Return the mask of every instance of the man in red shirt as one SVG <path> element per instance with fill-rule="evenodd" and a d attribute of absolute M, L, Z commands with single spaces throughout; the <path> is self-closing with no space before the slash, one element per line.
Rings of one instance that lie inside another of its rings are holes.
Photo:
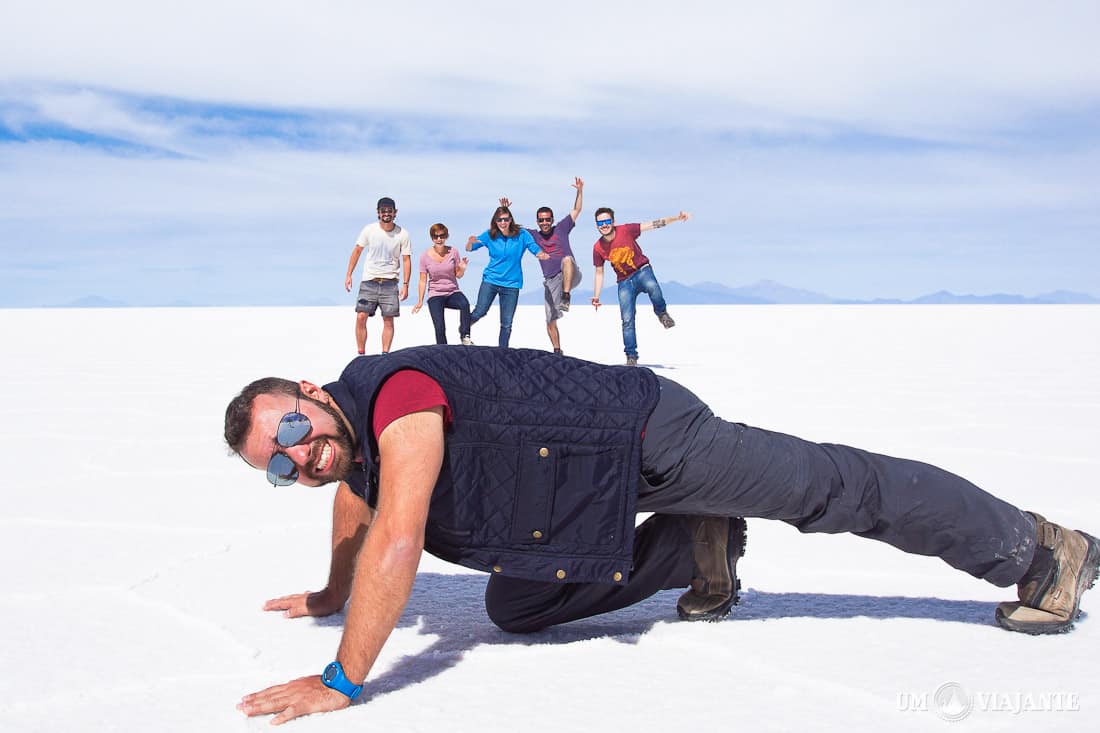
<path fill-rule="evenodd" d="M 616 272 L 626 365 L 637 366 L 638 356 L 635 326 L 635 303 L 638 295 L 644 292 L 649 296 L 656 315 L 666 329 L 674 326 L 675 322 L 667 312 L 667 308 L 661 289 L 648 260 L 637 243 L 637 239 L 642 232 L 663 227 L 670 223 L 690 219 L 690 214 L 682 211 L 676 216 L 657 219 L 644 223 L 615 226 L 614 211 L 608 207 L 600 207 L 595 213 L 596 224 L 601 236 L 593 246 L 593 261 L 595 268 L 594 292 L 592 303 L 597 309 L 601 305 L 600 294 L 603 284 L 603 264 L 608 261 Z"/>

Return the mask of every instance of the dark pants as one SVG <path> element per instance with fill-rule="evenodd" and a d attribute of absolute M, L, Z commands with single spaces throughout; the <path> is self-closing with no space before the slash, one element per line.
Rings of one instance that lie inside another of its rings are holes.
<path fill-rule="evenodd" d="M 459 330 L 460 337 L 466 337 L 470 335 L 471 321 L 470 307 L 466 296 L 460 291 L 456 291 L 450 294 L 432 297 L 427 300 L 427 304 L 433 323 L 437 344 L 446 344 L 444 308 L 458 310 L 460 319 Z"/>
<path fill-rule="evenodd" d="M 719 419 L 689 390 L 662 377 L 660 399 L 647 424 L 643 445 L 638 511 L 656 513 L 636 531 L 633 572 L 625 585 L 545 583 L 491 576 L 486 592 L 486 607 L 492 621 L 505 630 L 526 632 L 624 607 L 664 589 L 688 586 L 693 568 L 691 539 L 681 515 L 744 516 L 783 520 L 804 532 L 847 532 L 885 542 L 907 552 L 940 557 L 951 566 L 1002 587 L 1016 583 L 1028 568 L 1035 550 L 1036 528 L 1032 516 L 946 471 L 924 463 L 880 455 L 841 445 L 820 444 Z"/>

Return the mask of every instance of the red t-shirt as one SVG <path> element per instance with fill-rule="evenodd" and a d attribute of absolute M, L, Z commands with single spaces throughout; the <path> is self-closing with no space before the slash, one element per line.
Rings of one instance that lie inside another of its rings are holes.
<path fill-rule="evenodd" d="M 640 224 L 632 223 L 615 226 L 615 239 L 609 243 L 601 237 L 595 242 L 593 250 L 593 262 L 596 268 L 602 267 L 605 261 L 610 263 L 617 275 L 617 282 L 621 282 L 649 263 L 648 259 L 637 244 L 637 239 L 641 233 Z"/>
<path fill-rule="evenodd" d="M 403 369 L 394 373 L 385 380 L 379 389 L 373 412 L 372 427 L 376 440 L 388 425 L 399 418 L 409 414 L 439 406 L 443 406 L 444 430 L 449 429 L 452 422 L 452 415 L 448 400 L 439 383 L 422 372 L 411 369 Z"/>

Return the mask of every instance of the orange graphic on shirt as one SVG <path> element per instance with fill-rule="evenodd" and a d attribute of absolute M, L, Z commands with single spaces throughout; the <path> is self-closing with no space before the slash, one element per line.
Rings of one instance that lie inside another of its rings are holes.
<path fill-rule="evenodd" d="M 634 249 L 631 247 L 621 247 L 611 249 L 608 259 L 614 269 L 619 273 L 623 275 L 629 275 L 637 269 L 634 265 Z"/>

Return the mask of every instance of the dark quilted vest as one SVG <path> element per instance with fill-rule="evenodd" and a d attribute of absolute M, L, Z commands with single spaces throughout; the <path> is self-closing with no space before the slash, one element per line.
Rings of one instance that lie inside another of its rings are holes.
<path fill-rule="evenodd" d="M 625 583 L 632 563 L 636 494 L 641 462 L 641 434 L 660 393 L 657 378 L 647 369 L 601 365 L 534 350 L 432 345 L 354 359 L 330 390 L 352 423 L 360 440 L 372 490 L 378 484 L 375 472 L 377 446 L 370 428 L 374 396 L 384 379 L 399 369 L 414 368 L 440 382 L 453 412 L 453 426 L 446 436 L 444 465 L 433 493 L 426 532 L 426 549 L 442 559 L 487 572 L 541 581 Z"/>

